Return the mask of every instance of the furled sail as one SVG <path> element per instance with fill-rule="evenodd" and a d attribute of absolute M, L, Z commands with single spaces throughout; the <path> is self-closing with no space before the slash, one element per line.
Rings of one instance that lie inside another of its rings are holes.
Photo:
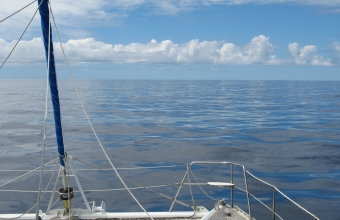
<path fill-rule="evenodd" d="M 49 13 L 48 0 L 38 0 L 38 4 L 40 5 L 39 11 L 41 16 L 41 25 L 42 29 L 45 52 L 46 56 L 49 75 L 49 80 L 51 96 L 53 107 L 54 116 L 55 124 L 56 139 L 58 147 L 58 151 L 60 158 L 60 165 L 65 166 L 63 158 L 65 157 L 63 137 L 62 127 L 61 122 L 60 105 L 58 92 L 57 83 L 55 64 L 53 48 L 52 33 L 52 29 L 49 18 L 50 18 Z M 49 41 L 50 37 L 50 44 L 48 47 Z M 49 57 L 48 55 L 48 51 L 50 51 Z"/>

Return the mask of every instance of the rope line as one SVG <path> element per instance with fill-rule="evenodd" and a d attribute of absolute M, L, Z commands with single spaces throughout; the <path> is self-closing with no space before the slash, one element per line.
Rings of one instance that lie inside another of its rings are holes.
<path fill-rule="evenodd" d="M 178 184 L 179 183 L 175 183 L 171 184 L 167 184 L 161 185 L 150 186 L 132 187 L 128 188 L 131 190 L 145 189 L 152 188 L 158 188 L 172 186 L 177 186 Z M 118 191 L 122 191 L 127 190 L 124 188 L 120 188 L 116 189 L 103 189 L 95 190 L 97 189 L 89 190 L 83 190 L 83 192 L 101 192 Z M 38 193 L 38 191 L 22 190 L 0 190 L 0 192 L 9 192 L 26 193 Z M 54 191 L 46 191 L 46 193 L 51 193 Z M 81 191 L 75 190 L 72 192 L 79 192 Z M 59 191 L 55 191 L 53 192 L 57 192 Z"/>
<path fill-rule="evenodd" d="M 42 167 L 37 167 L 39 168 L 36 168 L 32 170 L 17 177 L 1 185 L 0 184 L 0 188 L 10 183 L 16 181 L 14 180 L 20 179 L 20 178 L 25 176 L 35 171 L 40 169 Z M 44 166 L 45 166 L 57 160 L 59 160 L 57 159 L 59 158 L 55 159 L 49 162 L 44 164 Z"/>
<path fill-rule="evenodd" d="M 156 169 L 167 168 L 180 167 L 184 167 L 187 165 L 171 165 L 167 166 L 163 166 L 147 167 L 141 167 L 123 168 L 115 168 L 118 170 L 130 170 L 147 169 Z M 29 170 L 0 170 L 0 172 L 27 172 L 31 170 Z M 74 169 L 77 171 L 90 171 L 97 170 L 99 169 Z M 51 172 L 54 170 L 44 170 L 44 172 Z M 104 170 L 113 170 L 112 168 L 108 168 L 106 169 L 101 169 Z"/>
<path fill-rule="evenodd" d="M 194 215 L 196 214 L 196 209 L 194 197 L 192 191 L 190 180 L 190 175 L 187 175 L 188 179 L 189 186 L 191 198 L 192 198 L 193 206 L 192 207 L 194 211 L 193 215 L 189 217 L 195 216 Z M 191 170 L 191 168 L 189 167 L 187 168 Z"/>
<path fill-rule="evenodd" d="M 38 0 L 34 0 L 34 1 L 30 3 L 24 7 L 10 15 L 5 18 L 1 20 L 0 19 L 0 23 L 11 17 L 16 14 L 22 10 L 26 8 Z"/>
<path fill-rule="evenodd" d="M 54 174 L 58 163 L 58 158 L 54 160 L 49 162 L 49 163 L 55 161 L 56 161 L 56 163 L 54 171 L 52 174 L 50 179 L 42 195 L 41 194 L 41 199 L 47 191 L 48 188 L 50 184 L 52 179 L 53 179 Z M 27 214 L 32 210 L 38 205 L 38 201 L 37 203 L 34 204 L 36 205 L 34 205 L 28 210 L 24 213 L 16 217 L 12 218 L 8 218 L 4 219 L 5 218 L 0 218 L 2 220 L 12 220 L 17 219 Z"/>
<path fill-rule="evenodd" d="M 209 198 L 215 201 L 219 201 L 219 199 L 215 199 L 208 195 L 198 183 L 198 185 L 199 187 L 202 192 Z M 197 184 L 198 182 L 192 170 L 190 168 L 190 171 L 192 175 L 196 182 Z"/>
<path fill-rule="evenodd" d="M 51 210 L 52 207 L 59 201 L 61 200 L 58 198 L 57 198 L 55 202 L 52 204 L 50 208 L 46 210 L 46 212 L 42 215 L 44 216 L 40 216 L 43 218 L 49 210 Z"/>
<path fill-rule="evenodd" d="M 33 16 L 23 32 L 13 48 L 12 49 L 8 56 L 6 58 L 1 65 L 0 68 L 1 69 L 11 55 L 14 50 L 27 30 L 32 21 L 40 7 L 44 0 L 42 0 L 35 12 Z"/>
<path fill-rule="evenodd" d="M 268 183 L 262 180 L 255 176 L 247 170 L 246 169 L 246 173 L 247 173 L 254 178 L 259 181 L 273 188 L 284 197 L 295 205 L 302 210 L 310 215 L 316 219 L 319 219 L 316 216 L 301 206 L 293 200 L 283 193 L 277 188 L 275 186 Z"/>
<path fill-rule="evenodd" d="M 173 198 L 162 193 L 160 193 L 152 189 L 135 182 L 130 180 L 126 178 L 123 178 L 124 180 L 129 182 L 137 186 L 138 186 L 143 189 L 146 189 L 154 193 L 159 195 L 160 196 L 168 199 L 173 201 L 174 200 L 179 204 L 184 205 L 182 206 L 190 207 L 190 208 L 192 207 L 188 204 Z M 73 159 L 74 159 L 85 164 L 93 167 L 99 170 L 103 171 L 112 175 L 116 176 L 116 174 L 100 168 L 94 165 L 88 163 L 77 158 L 73 157 Z M 176 182 L 174 185 L 178 185 Z"/>
<path fill-rule="evenodd" d="M 37 201 L 36 218 L 38 220 L 39 215 L 39 211 L 41 198 L 41 190 L 43 179 L 43 167 L 45 155 L 46 141 L 46 129 L 47 125 L 48 107 L 48 103 L 49 83 L 49 78 L 50 58 L 50 47 L 51 41 L 50 37 L 51 29 L 51 25 L 49 25 L 49 29 L 48 34 L 49 34 L 48 41 L 48 53 L 47 62 L 48 62 L 46 74 L 46 87 L 45 106 L 44 124 L 43 137 L 43 145 L 41 163 L 40 177 L 39 184 L 39 189 Z"/>
<path fill-rule="evenodd" d="M 154 220 L 140 203 L 138 200 L 129 189 L 117 170 L 110 159 L 105 150 L 97 135 L 95 130 L 89 118 L 81 98 L 78 91 L 76 84 L 74 80 L 73 75 L 68 62 L 65 54 L 64 49 L 61 42 L 60 37 L 56 24 L 53 13 L 51 7 L 50 9 L 54 23 L 59 41 L 64 57 L 66 63 L 74 86 L 75 90 L 88 122 L 97 140 L 97 141 L 101 148 L 105 156 L 116 174 L 119 179 L 123 185 L 127 190 L 131 196 L 139 206 L 146 214 L 150 219 Z"/>

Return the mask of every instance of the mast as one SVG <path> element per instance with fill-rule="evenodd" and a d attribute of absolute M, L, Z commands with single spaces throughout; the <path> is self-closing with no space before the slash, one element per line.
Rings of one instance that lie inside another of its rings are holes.
<path fill-rule="evenodd" d="M 63 158 L 65 157 L 64 147 L 63 136 L 61 121 L 60 106 L 58 90 L 57 85 L 56 71 L 55 66 L 54 54 L 52 36 L 52 28 L 50 24 L 49 15 L 48 0 L 38 0 L 38 4 L 40 5 L 39 11 L 41 16 L 41 24 L 46 57 L 49 75 L 49 80 L 51 96 L 53 107 L 54 116 L 55 124 L 56 140 L 58 147 L 58 153 L 60 157 L 60 165 L 64 167 L 65 165 Z M 50 50 L 50 54 L 48 55 L 48 50 Z M 48 44 L 50 38 L 50 46 Z M 48 60 L 48 56 L 50 58 L 48 62 Z"/>
<path fill-rule="evenodd" d="M 71 206 L 71 200 L 73 196 L 73 188 L 67 186 L 65 165 L 66 155 L 64 149 L 63 133 L 62 128 L 61 122 L 60 105 L 59 98 L 55 65 L 54 53 L 52 35 L 52 28 L 50 22 L 50 13 L 48 5 L 49 0 L 38 0 L 39 10 L 41 17 L 41 26 L 43 35 L 43 39 L 48 70 L 49 83 L 54 115 L 55 127 L 56 136 L 56 140 L 58 147 L 58 152 L 60 161 L 63 184 L 62 188 L 59 190 L 60 200 L 62 200 L 64 204 L 64 208 L 66 209 L 67 213 L 69 213 Z"/>

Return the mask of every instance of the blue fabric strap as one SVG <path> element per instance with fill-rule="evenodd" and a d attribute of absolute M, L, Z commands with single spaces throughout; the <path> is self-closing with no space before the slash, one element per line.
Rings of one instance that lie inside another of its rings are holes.
<path fill-rule="evenodd" d="M 50 89 L 53 107 L 54 117 L 55 123 L 56 139 L 58 147 L 58 152 L 60 159 L 60 165 L 65 166 L 64 160 L 63 159 L 65 156 L 64 148 L 63 135 L 61 123 L 60 107 L 57 83 L 54 55 L 53 49 L 52 32 L 52 27 L 50 27 L 50 50 L 49 73 L 49 77 Z M 39 11 L 41 16 L 41 24 L 43 36 L 46 58 L 48 63 L 48 52 L 49 30 L 49 24 L 50 26 L 49 15 L 48 0 L 38 0 L 38 5 L 40 5 Z"/>

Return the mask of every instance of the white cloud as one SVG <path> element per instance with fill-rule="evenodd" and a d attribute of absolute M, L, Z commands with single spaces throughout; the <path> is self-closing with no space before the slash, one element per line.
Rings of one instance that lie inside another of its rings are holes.
<path fill-rule="evenodd" d="M 7 62 L 12 62 L 20 64 L 20 63 L 31 62 L 43 62 L 45 59 L 45 54 L 44 49 L 43 42 L 41 38 L 34 38 L 33 40 L 29 41 L 20 41 L 19 43 Z M 16 43 L 16 41 L 6 42 L 4 39 L 0 39 L 0 46 L 1 50 L 0 52 L 1 64 L 3 61 L 8 55 L 9 54 Z"/>
<path fill-rule="evenodd" d="M 224 44 L 218 51 L 220 55 L 220 63 L 243 64 L 252 64 L 256 63 L 261 64 L 278 64 L 283 62 L 275 58 L 275 56 L 271 54 L 274 48 L 272 44 L 270 43 L 268 38 L 262 35 L 254 37 L 251 42 L 242 47 L 239 47 L 233 44 L 229 43 Z"/>
<path fill-rule="evenodd" d="M 214 63 L 214 56 L 217 55 L 216 51 L 218 44 L 217 42 L 209 42 L 205 41 L 201 42 L 197 40 L 192 40 L 182 45 L 175 44 L 170 40 L 166 40 L 159 42 L 153 39 L 148 43 L 144 44 L 138 43 L 133 43 L 126 45 L 121 44 L 113 45 L 96 41 L 92 38 L 86 38 L 88 39 L 75 40 L 71 40 L 64 44 L 65 50 L 68 56 L 75 57 L 75 61 L 92 62 L 102 62 L 125 63 Z"/>
<path fill-rule="evenodd" d="M 180 45 L 174 43 L 170 40 L 166 40 L 159 42 L 153 39 L 148 43 L 144 44 L 138 43 L 133 43 L 126 45 L 119 44 L 115 45 L 103 43 L 90 38 L 75 40 L 70 40 L 63 44 L 66 53 L 71 62 L 98 62 L 121 63 L 200 63 L 223 64 L 276 64 L 282 62 L 272 55 L 273 50 L 273 46 L 267 37 L 261 35 L 254 38 L 247 44 L 242 47 L 237 46 L 233 44 L 214 41 L 200 41 L 196 39 Z M 17 62 L 30 61 L 40 62 L 44 60 L 43 44 L 41 38 L 35 38 L 30 41 L 22 41 L 8 62 Z M 0 51 L 0 57 L 4 57 L 11 49 L 15 42 L 7 42 L 1 39 L 0 47 L 5 48 Z M 55 43 L 55 52 L 57 60 L 62 60 L 61 48 Z"/>
<path fill-rule="evenodd" d="M 214 41 L 200 41 L 196 39 L 190 41 L 182 44 L 177 44 L 169 40 L 165 40 L 158 42 L 154 39 L 147 43 L 133 43 L 125 45 L 121 44 L 113 45 L 98 41 L 92 38 L 74 40 L 70 40 L 63 44 L 65 52 L 70 62 L 77 63 L 157 63 L 182 64 L 195 63 L 218 64 L 238 64 L 242 65 L 253 64 L 278 65 L 291 65 L 332 66 L 333 64 L 330 59 L 326 59 L 317 53 L 317 48 L 314 44 L 301 47 L 296 43 L 289 44 L 287 48 L 293 59 L 279 59 L 273 54 L 274 48 L 268 37 L 261 35 L 255 37 L 248 43 L 243 46 L 234 45 L 236 44 Z M 21 41 L 8 62 L 19 64 L 26 62 L 45 62 L 45 55 L 43 45 L 41 38 L 34 38 L 33 40 L 27 41 Z M 16 41 L 6 41 L 0 38 L 0 58 L 3 60 L 11 50 Z M 56 58 L 57 62 L 63 62 L 63 56 L 59 44 L 54 44 Z M 332 45 L 340 55 L 340 43 L 336 42 Z"/>
<path fill-rule="evenodd" d="M 336 52 L 337 52 L 338 56 L 340 56 L 340 42 L 334 42 L 333 45 L 332 45 Z"/>
<path fill-rule="evenodd" d="M 317 46 L 313 45 L 307 45 L 303 47 L 299 47 L 299 46 L 295 41 L 294 43 L 290 43 L 287 48 L 289 52 L 294 58 L 292 62 L 298 65 L 302 65 L 323 66 L 331 66 L 333 65 L 330 59 L 326 59 L 322 57 L 323 56 L 317 54 Z"/>

